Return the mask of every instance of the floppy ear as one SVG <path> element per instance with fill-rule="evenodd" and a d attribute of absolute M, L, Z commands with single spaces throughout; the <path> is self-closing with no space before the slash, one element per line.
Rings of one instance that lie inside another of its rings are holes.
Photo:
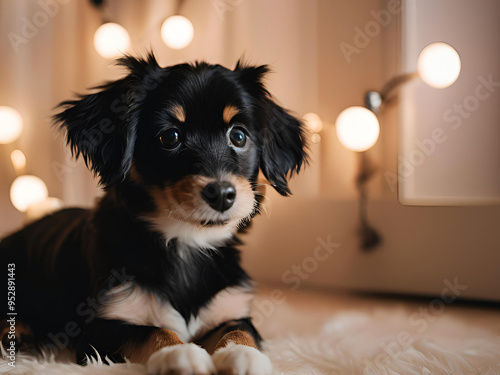
<path fill-rule="evenodd" d="M 240 80 L 254 99 L 255 112 L 258 118 L 258 122 L 261 127 L 260 132 L 261 149 L 260 166 L 264 175 L 278 193 L 284 196 L 292 195 L 286 179 L 299 172 L 303 163 L 307 163 L 306 142 L 302 123 L 273 101 L 270 94 L 265 88 L 262 81 L 263 77 L 269 70 L 267 66 L 249 67 L 243 67 L 239 61 L 235 70 L 240 72 Z"/>
<path fill-rule="evenodd" d="M 124 179 L 130 168 L 132 161 L 138 123 L 138 117 L 137 113 L 141 104 L 145 99 L 148 89 L 158 86 L 158 80 L 150 79 L 154 71 L 154 78 L 158 78 L 157 70 L 161 69 L 151 53 L 146 60 L 135 59 L 129 56 L 119 60 L 118 64 L 126 66 L 131 74 L 122 79 L 97 87 L 99 91 L 93 94 L 80 96 L 78 100 L 65 101 L 57 107 L 65 109 L 53 117 L 59 127 L 66 130 L 67 144 L 71 147 L 74 157 L 82 156 L 90 170 L 100 178 L 100 184 L 108 186 L 118 182 Z"/>
<path fill-rule="evenodd" d="M 272 100 L 268 100 L 267 106 L 269 107 L 263 135 L 264 135 L 260 165 L 264 175 L 278 193 L 284 196 L 292 195 L 290 189 L 288 188 L 287 179 L 295 173 L 299 172 L 303 163 L 307 163 L 306 146 L 302 123 L 281 107 L 275 104 Z"/>

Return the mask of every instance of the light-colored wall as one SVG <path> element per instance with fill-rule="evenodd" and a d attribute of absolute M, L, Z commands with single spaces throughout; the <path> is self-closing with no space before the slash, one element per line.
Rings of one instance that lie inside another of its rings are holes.
<path fill-rule="evenodd" d="M 500 260 L 500 235 L 494 230 L 500 214 L 497 207 L 471 208 L 427 208 L 403 207 L 398 202 L 395 187 L 384 180 L 383 171 L 397 171 L 397 105 L 389 106 L 380 116 L 382 131 L 380 141 L 369 153 L 379 172 L 369 184 L 370 203 L 368 208 L 371 222 L 384 236 L 383 246 L 371 253 L 364 253 L 358 248 L 356 194 L 354 183 L 357 162 L 355 154 L 344 149 L 336 139 L 333 123 L 339 112 L 347 106 L 363 104 L 363 94 L 370 89 L 377 89 L 399 69 L 399 17 L 395 15 L 362 45 L 356 43 L 356 30 L 373 26 L 377 15 L 389 10 L 395 0 L 374 1 L 370 0 L 256 0 L 224 1 L 188 0 L 180 11 L 192 20 L 196 34 L 193 43 L 183 51 L 170 50 L 161 43 L 158 30 L 161 20 L 173 11 L 168 2 L 157 0 L 144 1 L 114 0 L 105 9 L 106 18 L 119 22 L 129 30 L 135 51 L 142 53 L 153 46 L 162 66 L 199 58 L 231 67 L 242 54 L 252 63 L 270 63 L 274 72 L 268 76 L 268 87 L 280 103 L 300 116 L 309 111 L 316 111 L 326 121 L 321 143 L 311 145 L 312 162 L 309 168 L 291 184 L 295 197 L 285 199 L 270 191 L 265 214 L 257 219 L 249 235 L 245 235 L 244 260 L 250 273 L 258 279 L 276 283 L 278 287 L 287 288 L 297 283 L 293 266 L 304 264 L 308 271 L 300 279 L 300 288 L 310 285 L 363 290 L 440 294 L 445 279 L 452 280 L 456 277 L 467 286 L 464 296 L 500 299 L 499 276 L 495 269 Z M 18 54 L 14 53 L 6 38 L 0 39 L 1 56 L 0 71 L 12 73 L 2 76 L 0 104 L 18 107 L 25 118 L 26 129 L 17 145 L 28 155 L 28 172 L 39 175 L 47 182 L 51 195 L 63 198 L 68 205 L 91 205 L 96 192 L 95 183 L 81 163 L 75 165 L 64 151 L 61 137 L 51 130 L 49 121 L 50 109 L 60 101 L 104 80 L 120 76 L 119 71 L 97 55 L 92 46 L 93 31 L 100 23 L 98 12 L 85 1 L 68 1 Z M 15 145 L 0 146 L 0 233 L 10 231 L 22 224 L 22 216 L 9 204 L 8 189 L 15 174 L 8 160 L 8 153 Z M 37 2 L 0 0 L 0 35 L 20 31 L 22 16 L 31 17 L 40 8 Z M 318 237 L 340 244 L 331 254 L 316 250 Z M 343 42 L 360 50 L 347 59 L 340 47 Z M 54 161 L 68 167 L 62 178 L 58 178 L 53 167 Z"/>
<path fill-rule="evenodd" d="M 383 83 L 400 72 L 400 18 L 394 15 L 386 26 L 348 61 L 339 47 L 344 42 L 355 46 L 356 27 L 363 30 L 375 19 L 374 13 L 387 15 L 394 1 L 380 1 L 379 7 L 373 7 L 374 2 L 347 6 L 343 3 L 322 1 L 318 2 L 318 106 L 317 111 L 329 125 L 322 134 L 322 142 L 313 148 L 315 158 L 320 161 L 319 173 L 307 171 L 296 184 L 299 189 L 305 184 L 318 185 L 319 194 L 309 195 L 299 190 L 295 197 L 284 199 L 272 193 L 272 205 L 266 210 L 271 213 L 258 218 L 245 240 L 244 259 L 255 278 L 276 283 L 276 287 L 283 289 L 312 286 L 357 290 L 439 296 L 447 286 L 447 280 L 457 285 L 461 298 L 500 300 L 500 235 L 497 230 L 500 220 L 499 206 L 483 207 L 421 207 L 403 206 L 398 201 L 396 183 L 384 176 L 396 176 L 398 164 L 398 127 L 405 128 L 399 121 L 397 99 L 380 114 L 381 138 L 369 154 L 378 169 L 378 173 L 369 184 L 370 201 L 368 211 L 370 221 L 383 237 L 383 245 L 368 254 L 359 249 L 357 205 L 354 183 L 357 163 L 356 155 L 344 149 L 337 141 L 332 124 L 341 110 L 352 105 L 362 105 L 364 92 L 371 89 L 380 89 Z M 328 238 L 337 245 L 328 257 L 319 245 Z M 472 146 L 468 153 L 473 156 L 474 150 Z"/>

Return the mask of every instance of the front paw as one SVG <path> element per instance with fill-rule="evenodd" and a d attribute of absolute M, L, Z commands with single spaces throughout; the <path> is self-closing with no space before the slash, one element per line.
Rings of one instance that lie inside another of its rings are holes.
<path fill-rule="evenodd" d="M 208 375 L 215 374 L 216 371 L 210 356 L 205 349 L 191 343 L 189 344 L 180 344 L 163 348 L 152 354 L 146 365 L 149 375 Z"/>
<path fill-rule="evenodd" d="M 229 345 L 223 348 L 219 349 L 213 354 L 212 358 L 219 375 L 269 375 L 273 374 L 273 366 L 268 356 L 253 347 L 231 343 Z"/>

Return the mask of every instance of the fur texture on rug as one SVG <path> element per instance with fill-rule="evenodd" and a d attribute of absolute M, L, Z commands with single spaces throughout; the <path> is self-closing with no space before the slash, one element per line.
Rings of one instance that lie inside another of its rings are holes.
<path fill-rule="evenodd" d="M 273 326 L 283 332 L 272 332 L 273 338 L 267 340 L 265 349 L 275 365 L 276 374 L 300 375 L 339 374 L 386 375 L 405 374 L 414 375 L 463 374 L 500 375 L 500 333 L 498 325 L 491 327 L 492 321 L 487 321 L 487 327 L 479 321 L 467 321 L 457 316 L 441 316 L 429 322 L 426 326 L 413 324 L 411 318 L 414 311 L 402 308 L 376 309 L 369 312 L 345 311 L 332 315 L 323 322 L 319 331 L 307 333 L 285 333 L 279 323 L 273 324 L 273 319 L 283 321 L 278 313 L 269 318 L 268 326 Z M 135 364 L 118 364 L 104 365 L 102 360 L 98 359 L 86 367 L 56 362 L 51 358 L 37 359 L 17 355 L 15 368 L 9 367 L 6 360 L 0 360 L 0 373 L 6 373 L 10 375 L 26 374 L 55 375 L 147 375 L 144 366 Z M 284 321 L 297 317 L 283 312 Z M 303 321 L 307 321 L 308 317 L 302 316 Z"/>

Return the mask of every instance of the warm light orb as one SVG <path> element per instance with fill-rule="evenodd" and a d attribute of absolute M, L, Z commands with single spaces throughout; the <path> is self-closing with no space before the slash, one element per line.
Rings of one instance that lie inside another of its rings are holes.
<path fill-rule="evenodd" d="M 321 118 L 316 113 L 310 112 L 311 113 L 306 113 L 303 117 L 303 119 L 308 127 L 312 132 L 317 133 L 321 131 L 323 127 L 323 124 Z"/>
<path fill-rule="evenodd" d="M 321 135 L 317 133 L 313 133 L 315 134 L 312 134 L 310 139 L 313 144 L 316 144 L 321 142 Z"/>
<path fill-rule="evenodd" d="M 31 222 L 39 219 L 47 215 L 55 212 L 63 208 L 63 203 L 60 199 L 53 197 L 49 197 L 45 199 L 36 203 L 32 204 L 27 208 L 26 213 L 26 218 L 28 222 Z"/>
<path fill-rule="evenodd" d="M 193 38 L 194 34 L 194 28 L 191 22 L 185 17 L 178 15 L 167 18 L 163 23 L 161 27 L 161 37 L 165 44 L 171 48 L 176 49 L 181 49 L 185 47 L 190 44 Z"/>
<path fill-rule="evenodd" d="M 418 72 L 423 81 L 429 85 L 436 88 L 446 88 L 455 82 L 460 74 L 461 66 L 461 60 L 456 50 L 446 43 L 438 42 L 429 45 L 422 50 L 418 58 Z"/>
<path fill-rule="evenodd" d="M 46 184 L 38 177 L 31 175 L 23 175 L 15 179 L 11 186 L 10 192 L 10 196 L 12 203 L 16 209 L 22 212 L 26 211 L 30 205 L 43 201 L 48 197 L 48 190 Z"/>
<path fill-rule="evenodd" d="M 7 144 L 13 142 L 21 135 L 23 128 L 23 123 L 22 118 L 18 111 L 10 107 L 4 106 L 0 106 L 0 144 Z"/>
<path fill-rule="evenodd" d="M 105 23 L 97 29 L 94 35 L 94 45 L 97 51 L 102 57 L 110 59 L 121 56 L 130 46 L 130 38 L 128 33 L 124 27 L 116 23 Z"/>
<path fill-rule="evenodd" d="M 17 150 L 12 151 L 11 156 L 11 161 L 16 171 L 20 172 L 21 171 L 26 167 L 26 158 L 24 154 L 21 150 L 15 149 Z"/>
<path fill-rule="evenodd" d="M 360 152 L 365 151 L 373 146 L 376 142 L 378 140 L 380 129 L 378 120 L 374 113 L 364 107 L 354 106 L 355 107 L 350 107 L 342 111 L 337 118 L 336 123 L 336 130 L 338 138 L 342 145 L 351 150 Z"/>

